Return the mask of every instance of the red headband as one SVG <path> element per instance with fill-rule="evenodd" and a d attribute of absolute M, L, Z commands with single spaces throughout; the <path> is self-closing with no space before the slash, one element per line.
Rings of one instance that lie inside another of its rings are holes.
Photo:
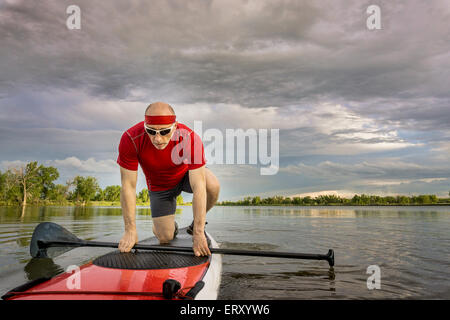
<path fill-rule="evenodd" d="M 167 124 L 171 124 L 175 122 L 176 120 L 176 116 L 174 115 L 155 116 L 151 116 L 145 115 L 145 122 L 147 125 L 154 124 L 160 125 Z"/>

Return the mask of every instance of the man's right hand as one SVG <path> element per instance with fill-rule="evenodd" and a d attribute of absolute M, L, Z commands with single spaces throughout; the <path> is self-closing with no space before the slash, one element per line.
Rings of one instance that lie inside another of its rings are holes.
<path fill-rule="evenodd" d="M 138 238 L 137 233 L 135 230 L 134 232 L 130 231 L 126 231 L 119 243 L 118 249 L 119 247 L 120 252 L 129 252 L 138 241 Z"/>

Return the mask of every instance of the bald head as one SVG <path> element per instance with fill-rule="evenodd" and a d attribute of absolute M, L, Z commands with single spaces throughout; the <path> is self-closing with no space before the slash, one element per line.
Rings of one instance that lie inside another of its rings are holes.
<path fill-rule="evenodd" d="M 146 108 L 145 115 L 157 116 L 160 115 L 175 115 L 175 113 L 173 109 L 169 104 L 162 102 L 156 102 L 151 104 Z"/>
<path fill-rule="evenodd" d="M 173 109 L 169 104 L 162 102 L 155 102 L 148 106 L 145 112 L 145 129 L 152 143 L 157 149 L 162 150 L 167 146 L 171 139 L 177 127 L 177 123 L 175 119 L 175 113 Z M 152 133 L 146 130 L 156 130 L 160 134 Z M 167 131 L 164 134 L 161 130 Z M 169 129 L 168 131 L 164 129 Z"/>

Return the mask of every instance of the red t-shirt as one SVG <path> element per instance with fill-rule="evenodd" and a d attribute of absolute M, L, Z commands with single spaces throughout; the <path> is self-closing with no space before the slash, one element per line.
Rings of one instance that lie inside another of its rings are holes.
<path fill-rule="evenodd" d="M 145 130 L 143 120 L 124 132 L 121 139 L 119 147 L 119 154 L 117 162 L 120 166 L 126 169 L 136 171 L 140 165 L 146 177 L 148 189 L 152 191 L 160 191 L 172 189 L 178 184 L 185 175 L 186 171 L 196 169 L 206 164 L 203 144 L 200 137 L 192 130 L 183 124 L 179 123 L 168 144 L 163 150 L 155 148 Z"/>

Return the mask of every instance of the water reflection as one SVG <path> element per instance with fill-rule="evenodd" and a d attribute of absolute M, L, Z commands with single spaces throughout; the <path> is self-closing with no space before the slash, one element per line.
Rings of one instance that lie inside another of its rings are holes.
<path fill-rule="evenodd" d="M 444 212 L 449 210 L 445 207 L 431 207 L 424 209 L 424 207 L 393 207 L 389 206 L 381 207 L 344 207 L 346 206 L 338 207 L 293 207 L 281 207 L 258 206 L 252 207 L 245 206 L 241 207 L 237 206 L 233 206 L 226 209 L 233 208 L 253 217 L 262 216 L 271 216 L 275 215 L 282 216 L 328 217 L 368 217 L 372 218 L 377 217 L 403 217 L 407 218 L 412 215 L 422 218 L 437 218 L 444 210 Z"/>
<path fill-rule="evenodd" d="M 98 216 L 122 216 L 122 211 L 121 207 L 106 207 L 74 206 L 44 206 L 46 207 L 38 206 L 32 206 L 30 205 L 25 208 L 24 214 L 22 214 L 22 208 L 13 206 L 3 207 L 0 208 L 0 223 L 16 222 L 19 221 L 22 223 L 37 222 L 41 222 L 50 220 L 56 217 L 70 218 L 74 221 L 85 221 Z M 138 215 L 151 217 L 151 211 L 149 207 L 137 207 L 136 212 Z M 181 214 L 184 208 L 177 208 L 175 214 Z"/>
<path fill-rule="evenodd" d="M 54 263 L 54 261 L 50 258 L 32 258 L 26 265 L 24 268 L 25 273 L 28 280 L 32 280 L 44 277 L 52 277 L 64 271 L 62 267 Z"/>
<path fill-rule="evenodd" d="M 287 279 L 293 277 L 293 276 L 298 277 L 321 277 L 325 279 L 331 280 L 335 280 L 336 275 L 335 274 L 334 267 L 330 267 L 327 271 L 316 270 L 310 271 L 312 270 L 302 270 L 291 272 L 281 272 L 277 274 L 281 276 L 281 277 L 285 277 Z"/>
<path fill-rule="evenodd" d="M 450 240 L 450 207 L 442 207 L 242 207 L 214 207 L 207 217 L 208 223 L 207 229 L 224 248 L 321 253 L 325 254 L 330 247 L 336 251 L 336 266 L 330 270 L 325 261 L 297 261 L 279 259 L 229 256 L 223 255 L 223 274 L 220 297 L 224 299 L 289 299 L 380 298 L 384 299 L 411 298 L 450 298 L 448 290 L 449 266 L 448 255 Z M 0 294 L 24 282 L 24 278 L 31 279 L 49 276 L 62 272 L 69 265 L 80 265 L 104 253 L 101 248 L 78 248 L 55 259 L 30 259 L 29 243 L 33 230 L 39 222 L 50 221 L 60 224 L 82 239 L 117 242 L 124 231 L 121 207 L 39 207 L 28 206 L 22 218 L 20 208 L 10 207 L 0 207 Z M 152 224 L 150 207 L 137 207 L 137 223 L 140 239 L 152 236 Z M 372 264 L 379 265 L 382 270 L 382 290 L 368 291 L 366 287 L 366 268 Z M 188 225 L 192 220 L 192 207 L 178 207 L 176 219 L 180 225 Z"/>
<path fill-rule="evenodd" d="M 299 207 L 295 208 L 283 207 L 252 207 L 248 208 L 243 206 L 240 210 L 247 214 L 257 216 L 271 216 L 275 215 L 284 216 L 296 216 L 319 217 L 355 217 L 355 210 L 348 208 L 349 209 L 343 208 L 317 207 L 312 208 L 310 207 Z"/>

